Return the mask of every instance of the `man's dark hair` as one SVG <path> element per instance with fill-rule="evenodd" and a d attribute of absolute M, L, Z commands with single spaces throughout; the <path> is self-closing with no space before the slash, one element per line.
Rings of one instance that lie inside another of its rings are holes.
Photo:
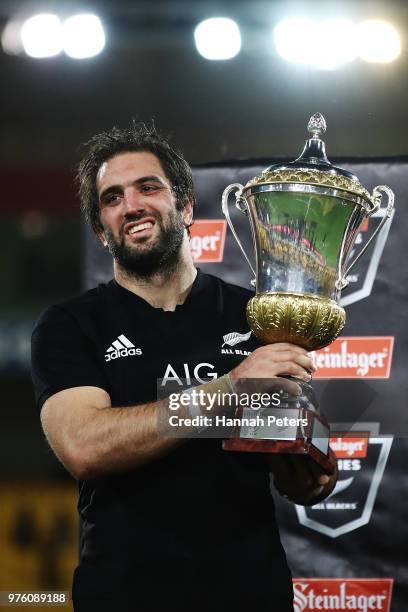
<path fill-rule="evenodd" d="M 149 125 L 132 120 L 129 127 L 123 129 L 116 127 L 96 135 L 83 145 L 87 147 L 87 151 L 78 167 L 77 180 L 79 184 L 79 194 L 82 212 L 94 231 L 97 232 L 101 230 L 99 201 L 96 186 L 96 180 L 97 174 L 102 164 L 116 155 L 128 152 L 150 152 L 158 158 L 171 185 L 176 198 L 176 208 L 181 211 L 189 201 L 195 206 L 196 201 L 191 168 L 182 155 L 171 147 L 166 139 L 159 134 L 153 123 Z"/>

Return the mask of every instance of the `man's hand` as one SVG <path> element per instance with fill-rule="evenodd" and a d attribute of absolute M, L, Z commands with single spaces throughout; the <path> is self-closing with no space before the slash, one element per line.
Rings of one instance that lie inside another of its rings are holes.
<path fill-rule="evenodd" d="M 274 477 L 274 484 L 279 493 L 294 503 L 300 505 L 313 505 L 325 499 L 333 490 L 337 481 L 337 461 L 334 452 L 329 448 L 329 457 L 334 469 L 333 475 L 329 475 L 312 459 L 308 456 L 291 454 L 269 454 L 267 457 L 268 464 Z"/>
<path fill-rule="evenodd" d="M 305 349 L 289 343 L 275 343 L 258 348 L 254 351 L 234 369 L 230 373 L 230 379 L 237 391 L 247 391 L 247 387 L 250 386 L 250 379 L 254 379 L 259 387 L 260 379 L 267 379 L 271 382 L 276 378 L 282 376 L 292 376 L 308 382 L 311 380 L 311 375 L 316 369 L 311 358 Z M 300 387 L 295 382 L 287 380 L 285 383 L 285 390 L 294 395 L 302 393 Z M 265 387 L 268 387 L 268 382 L 265 380 Z M 241 389 L 240 386 L 245 386 L 245 389 Z M 257 391 L 262 390 L 258 388 Z"/>

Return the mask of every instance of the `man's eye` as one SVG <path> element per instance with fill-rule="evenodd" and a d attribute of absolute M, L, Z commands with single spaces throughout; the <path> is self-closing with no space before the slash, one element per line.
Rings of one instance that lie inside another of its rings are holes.
<path fill-rule="evenodd" d="M 142 185 L 141 187 L 141 191 L 144 193 L 152 192 L 158 190 L 159 188 L 158 186 L 154 185 Z"/>
<path fill-rule="evenodd" d="M 118 194 L 109 194 L 104 198 L 104 202 L 102 202 L 106 205 L 112 205 L 117 204 L 120 200 L 121 196 Z"/>

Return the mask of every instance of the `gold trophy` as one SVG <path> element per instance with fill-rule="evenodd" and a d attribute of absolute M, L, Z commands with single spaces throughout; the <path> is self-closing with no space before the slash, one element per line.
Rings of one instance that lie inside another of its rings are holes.
<path fill-rule="evenodd" d="M 326 130 L 326 121 L 319 112 L 309 119 L 308 130 L 312 137 L 307 140 L 301 156 L 291 163 L 271 165 L 244 186 L 236 183 L 227 186 L 222 197 L 222 209 L 232 232 L 255 277 L 256 294 L 247 304 L 247 320 L 254 335 L 265 343 L 290 342 L 311 351 L 323 348 L 335 340 L 345 325 L 346 313 L 339 303 L 341 291 L 348 285 L 347 277 L 353 267 L 392 215 L 394 203 L 394 195 L 390 188 L 382 185 L 375 187 L 371 195 L 351 172 L 333 166 L 328 160 L 321 136 Z M 283 393 L 280 407 L 274 411 L 308 425 L 278 427 L 273 425 L 241 426 L 223 445 L 225 450 L 307 454 L 329 471 L 331 465 L 328 459 L 329 425 L 317 411 L 317 404 L 311 385 L 296 379 L 303 393 L 296 397 Z M 255 250 L 256 272 L 237 235 L 229 215 L 228 198 L 235 191 L 236 208 L 248 216 Z M 350 264 L 348 260 L 362 222 L 371 216 L 380 208 L 384 193 L 387 197 L 386 211 L 380 224 L 364 247 Z M 239 409 L 239 416 L 248 416 L 248 408 Z M 268 414 L 268 409 L 263 412 L 265 424 Z"/>

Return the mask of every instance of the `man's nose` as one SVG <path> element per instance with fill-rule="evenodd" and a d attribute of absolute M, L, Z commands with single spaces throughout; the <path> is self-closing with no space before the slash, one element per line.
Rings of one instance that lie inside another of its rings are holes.
<path fill-rule="evenodd" d="M 136 211 L 143 210 L 145 207 L 142 195 L 135 187 L 130 187 L 125 190 L 124 195 L 124 200 L 125 210 L 127 213 Z"/>

